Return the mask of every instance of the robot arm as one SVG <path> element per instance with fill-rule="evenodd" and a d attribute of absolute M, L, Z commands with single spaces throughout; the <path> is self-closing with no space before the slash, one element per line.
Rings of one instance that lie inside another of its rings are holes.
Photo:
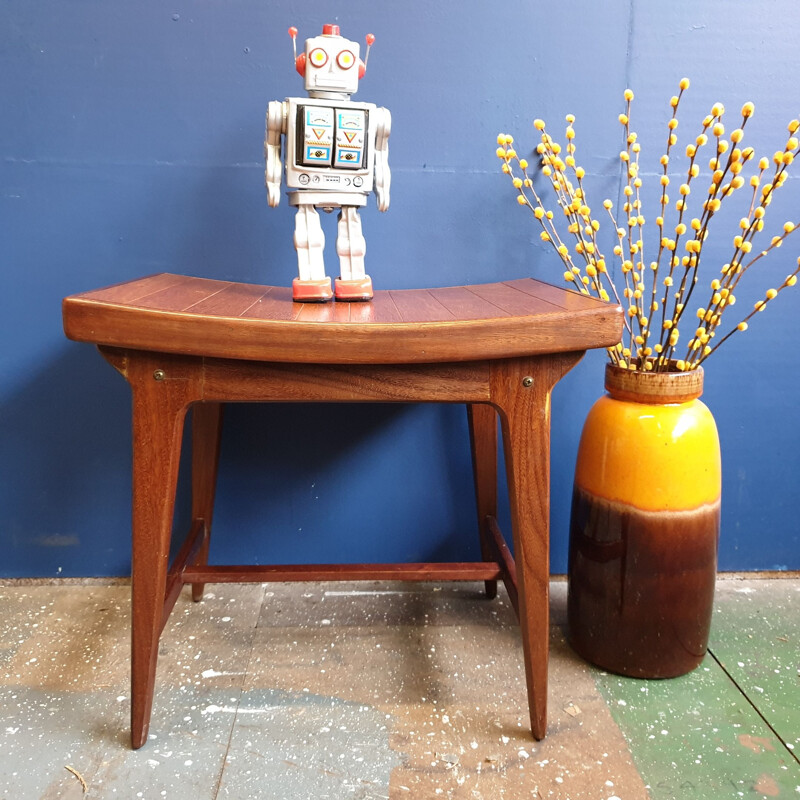
<path fill-rule="evenodd" d="M 376 112 L 377 121 L 376 126 L 375 161 L 375 191 L 377 198 L 377 204 L 379 211 L 385 211 L 389 208 L 391 175 L 388 160 L 388 141 L 391 130 L 391 114 L 387 108 L 378 108 Z"/>
<path fill-rule="evenodd" d="M 286 102 L 270 101 L 268 108 L 266 123 L 266 134 L 264 148 L 266 164 L 265 177 L 269 207 L 275 207 L 279 206 L 282 171 L 281 154 L 281 139 L 286 130 Z"/>

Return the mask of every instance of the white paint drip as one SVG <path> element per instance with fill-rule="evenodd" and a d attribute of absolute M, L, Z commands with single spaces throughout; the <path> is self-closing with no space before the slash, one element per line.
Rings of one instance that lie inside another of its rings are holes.
<path fill-rule="evenodd" d="M 359 596 L 401 595 L 417 594 L 420 592 L 414 592 L 395 590 L 345 590 L 341 591 L 332 590 L 323 592 L 325 596 L 338 596 L 342 597 Z"/>
<path fill-rule="evenodd" d="M 201 710 L 201 714 L 229 713 L 236 714 L 260 714 L 281 709 L 285 706 L 275 705 L 256 709 L 229 707 L 225 706 L 221 707 L 216 705 L 210 705 Z"/>
<path fill-rule="evenodd" d="M 223 672 L 212 670 L 214 669 L 209 669 L 201 672 L 201 677 L 206 678 L 210 678 L 222 676 L 233 676 L 246 674 L 243 672 L 231 672 L 223 671 Z"/>

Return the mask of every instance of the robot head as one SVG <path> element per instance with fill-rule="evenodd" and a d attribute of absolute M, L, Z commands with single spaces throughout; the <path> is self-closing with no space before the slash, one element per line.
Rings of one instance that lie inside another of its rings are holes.
<path fill-rule="evenodd" d="M 357 91 L 359 79 L 365 74 L 369 49 L 374 40 L 372 34 L 367 34 L 367 55 L 364 62 L 359 58 L 360 50 L 359 44 L 340 36 L 338 25 L 326 24 L 323 28 L 322 35 L 307 39 L 305 43 L 305 52 L 296 56 L 296 28 L 290 28 L 289 33 L 295 43 L 295 64 L 297 72 L 304 77 L 306 90 L 311 97 L 333 97 L 337 98 L 351 95 Z"/>

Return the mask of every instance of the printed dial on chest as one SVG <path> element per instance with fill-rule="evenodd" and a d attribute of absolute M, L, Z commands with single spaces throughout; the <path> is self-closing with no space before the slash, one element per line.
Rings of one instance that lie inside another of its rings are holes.
<path fill-rule="evenodd" d="M 329 167 L 347 169 L 362 169 L 366 162 L 366 135 L 368 124 L 368 111 L 361 109 L 346 109 L 330 107 L 304 105 L 298 107 L 296 156 L 298 166 L 317 167 Z"/>

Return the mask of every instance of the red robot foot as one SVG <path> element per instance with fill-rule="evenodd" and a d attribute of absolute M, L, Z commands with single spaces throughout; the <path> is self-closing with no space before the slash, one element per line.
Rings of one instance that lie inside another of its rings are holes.
<path fill-rule="evenodd" d="M 351 280 L 344 280 L 340 278 L 336 278 L 335 283 L 335 296 L 337 301 L 368 301 L 372 299 L 373 295 L 372 283 L 369 276 L 365 276 L 364 278 Z"/>
<path fill-rule="evenodd" d="M 333 295 L 331 288 L 331 281 L 329 277 L 321 280 L 303 280 L 295 278 L 292 285 L 293 297 L 293 302 L 325 302 L 331 299 Z"/>

